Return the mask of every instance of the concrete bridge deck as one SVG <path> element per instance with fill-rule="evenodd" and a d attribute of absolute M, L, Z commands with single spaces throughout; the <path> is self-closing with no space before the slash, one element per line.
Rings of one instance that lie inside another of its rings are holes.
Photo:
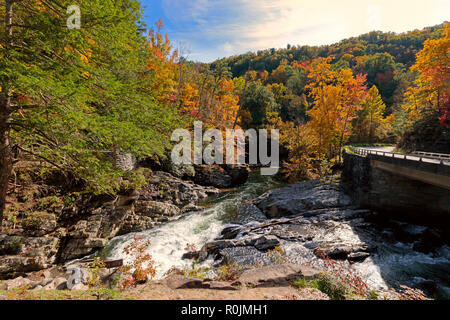
<path fill-rule="evenodd" d="M 352 147 L 351 149 L 354 153 L 369 159 L 373 168 L 376 168 L 426 183 L 445 188 L 450 190 L 450 155 L 417 152 L 412 154 L 402 154 L 391 152 L 393 148 L 356 148 Z"/>

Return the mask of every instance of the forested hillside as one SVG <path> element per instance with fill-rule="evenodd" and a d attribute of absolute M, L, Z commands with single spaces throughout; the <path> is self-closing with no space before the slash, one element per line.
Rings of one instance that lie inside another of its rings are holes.
<path fill-rule="evenodd" d="M 303 88 L 299 82 L 300 75 L 294 70 L 299 68 L 299 64 L 308 64 L 313 60 L 320 57 L 324 58 L 332 56 L 330 63 L 335 71 L 344 68 L 351 68 L 354 74 L 367 74 L 367 83 L 369 87 L 376 85 L 385 103 L 389 109 L 393 106 L 400 104 L 403 100 L 404 91 L 414 81 L 414 74 L 408 69 L 416 62 L 416 54 L 423 49 L 424 42 L 428 39 L 435 39 L 441 37 L 443 25 L 422 29 L 400 34 L 393 33 L 373 32 L 356 37 L 344 40 L 336 44 L 317 47 L 288 44 L 286 49 L 273 49 L 261 50 L 255 53 L 249 53 L 220 60 L 224 62 L 229 66 L 234 77 L 239 77 L 251 70 L 263 73 L 267 72 L 267 79 L 262 75 L 265 83 L 281 83 L 289 89 L 294 94 L 298 95 Z"/>

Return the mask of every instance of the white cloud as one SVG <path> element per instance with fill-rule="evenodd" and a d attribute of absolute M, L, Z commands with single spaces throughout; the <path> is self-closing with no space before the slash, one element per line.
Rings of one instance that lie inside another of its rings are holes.
<path fill-rule="evenodd" d="M 220 47 L 220 48 L 224 53 L 228 54 L 232 54 L 234 49 L 234 46 L 229 42 L 227 42 L 223 44 Z"/>
<path fill-rule="evenodd" d="M 446 0 L 373 0 L 369 1 L 347 0 L 325 0 L 319 1 L 300 0 L 163 0 L 166 15 L 173 23 L 178 21 L 191 24 L 186 30 L 178 32 L 176 36 L 197 44 L 203 42 L 213 43 L 215 47 L 209 50 L 223 56 L 245 52 L 249 50 L 265 49 L 275 47 L 284 47 L 288 43 L 295 45 L 300 44 L 317 45 L 334 43 L 347 37 L 354 36 L 376 29 L 387 31 L 402 32 L 440 23 L 449 19 L 450 1 Z"/>

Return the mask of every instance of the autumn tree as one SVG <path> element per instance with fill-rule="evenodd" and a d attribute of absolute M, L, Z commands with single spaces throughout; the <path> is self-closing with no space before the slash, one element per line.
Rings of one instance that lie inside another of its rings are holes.
<path fill-rule="evenodd" d="M 367 142 L 371 143 L 382 138 L 385 125 L 385 121 L 384 114 L 386 106 L 382 100 L 378 90 L 376 86 L 372 86 L 367 95 L 366 99 L 362 103 L 362 108 L 356 112 L 356 117 L 353 123 L 353 133 L 354 137 L 353 141 L 362 142 Z"/>
<path fill-rule="evenodd" d="M 67 8 L 74 3 L 68 0 L 48 1 L 26 0 L 19 1 L 7 0 L 1 2 L 4 15 L 0 40 L 0 221 L 3 213 L 10 174 L 13 166 L 13 149 L 45 162 L 48 168 L 56 168 L 68 177 L 72 176 L 83 181 L 88 191 L 113 193 L 121 187 L 121 179 L 126 173 L 116 169 L 108 155 L 119 150 L 141 156 L 161 153 L 169 143 L 172 129 L 177 126 L 178 118 L 172 109 L 163 107 L 156 103 L 148 86 L 148 61 L 153 55 L 143 34 L 142 11 L 137 0 L 81 0 L 76 2 L 81 10 L 81 29 L 68 29 L 67 24 Z"/>
<path fill-rule="evenodd" d="M 351 121 L 355 116 L 356 111 L 360 109 L 363 100 L 366 94 L 365 77 L 360 75 L 354 77 L 351 69 L 343 69 L 336 71 L 332 69 L 330 63 L 332 57 L 327 58 L 319 58 L 312 63 L 309 69 L 308 77 L 309 83 L 306 87 L 309 91 L 309 96 L 313 99 L 314 103 L 312 108 L 307 113 L 310 118 L 308 125 L 313 133 L 318 136 L 317 153 L 332 159 L 335 155 L 340 154 L 340 150 L 344 143 L 351 133 Z"/>
<path fill-rule="evenodd" d="M 418 117 L 421 109 L 431 108 L 440 112 L 440 121 L 443 126 L 450 126 L 450 24 L 447 23 L 443 29 L 443 36 L 438 39 L 425 41 L 423 50 L 418 53 L 416 63 L 412 66 L 411 70 L 418 72 L 419 76 L 415 83 L 415 86 L 408 90 L 406 107 L 413 118 Z"/>
<path fill-rule="evenodd" d="M 148 67 L 151 72 L 151 77 L 148 85 L 150 89 L 159 103 L 165 105 L 174 105 L 176 104 L 181 93 L 177 88 L 177 79 L 176 79 L 178 67 L 177 61 L 178 57 L 178 51 L 173 49 L 172 43 L 170 41 L 167 34 L 163 34 L 164 25 L 161 19 L 155 23 L 157 24 L 155 28 L 150 28 L 148 35 L 149 48 L 151 55 L 149 56 Z"/>

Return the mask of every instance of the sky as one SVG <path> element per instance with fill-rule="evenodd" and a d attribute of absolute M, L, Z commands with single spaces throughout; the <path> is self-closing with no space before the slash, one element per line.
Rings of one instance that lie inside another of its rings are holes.
<path fill-rule="evenodd" d="M 321 45 L 332 44 L 344 39 L 376 30 L 382 31 L 405 32 L 439 24 L 450 20 L 450 0 L 291 0 L 140 0 L 145 10 L 144 19 L 149 27 L 161 18 L 165 26 L 164 31 L 168 35 L 174 46 L 180 48 L 184 57 L 192 61 L 211 62 L 219 58 L 270 48 L 284 48 L 288 45 Z"/>

